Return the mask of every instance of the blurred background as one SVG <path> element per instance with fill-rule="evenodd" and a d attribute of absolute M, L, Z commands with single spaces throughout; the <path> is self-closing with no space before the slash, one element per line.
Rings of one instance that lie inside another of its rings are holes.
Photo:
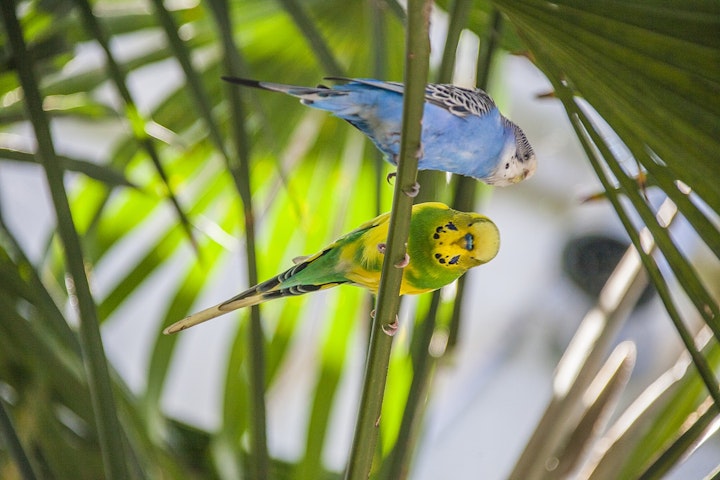
<path fill-rule="evenodd" d="M 243 207 L 228 170 L 247 152 L 260 280 L 287 268 L 295 256 L 313 253 L 338 236 L 391 207 L 392 187 L 383 180 L 391 169 L 362 135 L 340 120 L 302 106 L 293 98 L 270 92 L 240 92 L 244 118 L 238 131 L 228 87 L 218 77 L 227 70 L 261 80 L 314 86 L 327 74 L 402 80 L 403 42 L 402 7 L 392 2 L 264 2 L 245 0 L 229 6 L 219 2 L 96 2 L 91 8 L 115 60 L 127 74 L 119 79 L 107 74 L 108 56 L 80 3 L 67 3 L 72 14 L 54 27 L 65 2 L 21 2 L 16 5 L 45 98 L 55 150 L 62 158 L 71 209 L 86 257 L 85 265 L 116 392 L 131 465 L 149 478 L 248 478 L 252 389 L 247 311 L 230 315 L 169 338 L 160 334 L 163 327 L 187 314 L 231 297 L 248 286 Z M 503 243 L 497 259 L 467 274 L 462 297 L 453 285 L 444 289 L 430 352 L 433 364 L 414 436 L 406 440 L 399 431 L 415 369 L 417 342 L 430 297 L 404 298 L 392 354 L 376 464 L 381 477 L 400 441 L 414 444 L 408 478 L 505 478 L 512 473 L 552 396 L 556 367 L 585 315 L 597 304 L 600 289 L 632 241 L 608 198 L 584 199 L 605 191 L 560 99 L 548 96 L 556 87 L 528 56 L 510 12 L 502 19 L 500 41 L 493 48 L 488 89 L 504 114 L 524 129 L 540 163 L 534 177 L 508 189 L 479 186 L 473 204 L 499 226 Z M 368 293 L 349 286 L 263 305 L 267 445 L 277 478 L 333 478 L 346 463 L 360 395 L 372 301 Z M 3 275 L 4 290 L 16 313 L 6 315 L 0 393 L 36 468 L 66 479 L 74 454 L 98 451 L 91 413 L 69 400 L 53 377 L 53 366 L 31 358 L 35 347 L 68 356 L 66 370 L 88 390 L 77 352 L 44 332 L 15 337 L 9 321 L 42 327 L 45 310 L 25 291 L 32 282 Z M 22 120 L 22 98 L 9 69 L 3 75 L 0 193 L 6 267 L 22 265 L 24 255 L 72 331 L 77 331 L 78 321 L 56 225 L 56 216 L 42 167 L 29 159 L 36 146 L 32 123 Z M 596 461 L 610 427 L 686 350 L 655 288 L 648 285 L 610 346 L 631 340 L 636 350 L 633 369 L 604 413 L 573 472 L 558 476 L 546 464 L 546 478 L 594 478 L 581 468 Z M 470 9 L 456 49 L 452 81 L 472 87 L 495 12 L 486 2 L 456 2 Z M 672 240 L 717 300 L 720 271 L 714 249 L 681 217 L 672 228 Z M 676 381 L 694 385 L 668 393 L 657 408 L 653 422 L 682 425 L 706 395 L 694 373 L 676 369 Z M 705 434 L 710 438 L 681 465 L 661 472 L 662 478 L 701 478 L 717 467 L 720 449 L 712 420 L 681 452 L 691 452 Z M 431 17 L 431 81 L 447 62 L 445 48 L 459 19 L 456 4 L 439 2 Z M 638 173 L 638 163 L 620 138 L 590 105 L 583 103 L 623 172 Z M 704 322 L 664 259 L 657 262 L 690 332 L 697 332 Z M 643 434 L 658 437 L 656 450 L 636 455 L 639 472 L 684 430 L 678 427 L 663 434 L 644 427 Z M 438 173 L 434 178 L 437 198 L 450 203 L 458 181 Z M 458 344 L 446 348 L 452 309 L 463 305 Z M 19 479 L 7 448 L 0 451 L 0 474 Z M 717 217 L 708 199 L 695 199 L 708 215 L 708 228 L 717 235 Z M 634 458 L 644 441 L 640 433 L 615 464 Z M 647 204 L 656 210 L 667 193 L 650 185 Z M 98 478 L 99 456 L 77 478 Z M 229 22 L 237 53 L 229 54 L 224 21 Z M 639 474 L 625 474 L 598 478 L 637 478 Z M 675 409 L 676 419 L 659 414 Z M 46 439 L 38 437 L 50 423 Z"/>

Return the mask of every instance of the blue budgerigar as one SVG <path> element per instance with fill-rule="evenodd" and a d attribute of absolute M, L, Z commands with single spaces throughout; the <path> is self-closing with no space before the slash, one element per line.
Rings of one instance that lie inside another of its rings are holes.
<path fill-rule="evenodd" d="M 523 131 L 516 125 L 502 115 L 489 95 L 480 89 L 472 90 L 445 84 L 428 84 L 426 89 L 422 136 L 422 146 L 419 169 L 444 171 L 476 178 L 490 185 L 505 186 L 517 183 L 531 176 L 536 168 L 536 157 Z M 351 124 L 367 135 L 386 156 L 387 160 L 396 166 L 399 155 L 404 84 L 368 79 L 349 79 L 333 77 L 327 79 L 344 82 L 335 86 L 304 87 L 257 81 L 233 77 L 223 77 L 227 82 L 284 93 L 300 98 L 302 103 L 311 107 L 328 111 Z"/>

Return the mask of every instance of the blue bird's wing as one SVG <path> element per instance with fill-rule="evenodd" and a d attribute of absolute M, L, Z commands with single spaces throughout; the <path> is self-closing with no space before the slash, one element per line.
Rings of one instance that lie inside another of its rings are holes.
<path fill-rule="evenodd" d="M 487 93 L 480 89 L 472 90 L 448 84 L 435 84 L 429 83 L 426 87 L 425 101 L 442 108 L 457 116 L 462 117 L 469 115 L 483 116 L 497 107 L 495 103 Z M 341 77 L 324 77 L 328 80 L 342 81 L 364 85 L 404 95 L 404 84 L 397 82 L 390 82 L 371 79 L 356 79 Z"/>

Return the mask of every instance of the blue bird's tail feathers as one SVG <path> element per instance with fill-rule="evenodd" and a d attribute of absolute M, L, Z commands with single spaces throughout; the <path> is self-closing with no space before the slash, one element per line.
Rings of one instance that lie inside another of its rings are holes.
<path fill-rule="evenodd" d="M 349 122 L 371 137 L 373 133 L 363 126 L 363 119 L 358 116 L 368 105 L 368 100 L 372 103 L 375 99 L 374 94 L 369 97 L 365 95 L 368 91 L 388 90 L 380 86 L 360 80 L 342 78 L 338 77 L 327 77 L 328 80 L 344 81 L 348 83 L 331 88 L 323 85 L 315 87 L 305 87 L 224 76 L 222 79 L 233 84 L 283 93 L 299 98 L 304 105 L 329 112 L 340 118 Z"/>
<path fill-rule="evenodd" d="M 389 89 L 383 87 L 381 82 L 377 85 L 370 81 L 343 78 L 339 77 L 327 77 L 328 80 L 344 81 L 348 83 L 331 88 L 321 85 L 314 87 L 307 87 L 251 80 L 235 77 L 222 77 L 222 79 L 234 84 L 283 93 L 299 98 L 302 104 L 317 109 L 326 111 L 348 122 L 371 138 L 381 150 L 387 154 L 392 154 L 378 144 L 375 137 L 376 133 L 367 122 L 367 118 L 363 113 L 377 102 L 378 98 L 377 94 Z"/>
<path fill-rule="evenodd" d="M 347 95 L 347 92 L 337 91 L 321 85 L 317 87 L 307 87 L 268 82 L 259 81 L 234 77 L 223 76 L 222 79 L 230 83 L 245 86 L 277 92 L 283 93 L 303 99 L 303 103 L 312 104 L 313 100 L 330 97 L 341 96 Z"/>

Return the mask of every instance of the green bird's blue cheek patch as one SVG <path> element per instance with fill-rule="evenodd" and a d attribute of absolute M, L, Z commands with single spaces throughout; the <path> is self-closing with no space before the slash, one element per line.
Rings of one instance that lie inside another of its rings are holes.
<path fill-rule="evenodd" d="M 465 249 L 469 251 L 472 251 L 474 247 L 474 238 L 472 234 L 468 233 L 464 236 L 465 242 Z"/>

